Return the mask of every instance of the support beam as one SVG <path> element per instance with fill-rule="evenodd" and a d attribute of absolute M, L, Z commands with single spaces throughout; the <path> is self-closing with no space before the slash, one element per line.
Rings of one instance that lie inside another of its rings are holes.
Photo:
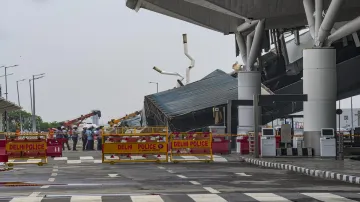
<path fill-rule="evenodd" d="M 323 10 L 323 0 L 315 0 L 315 39 L 318 35 L 318 34 L 323 18 L 322 14 Z"/>
<path fill-rule="evenodd" d="M 247 51 L 246 49 L 247 53 L 247 57 L 249 56 L 252 45 L 253 39 L 255 32 L 256 31 L 253 31 L 247 35 L 246 45 Z M 246 63 L 245 63 L 246 65 L 248 64 Z M 249 69 L 248 69 L 249 71 L 251 70 Z M 247 66 L 246 68 L 248 68 Z"/>
<path fill-rule="evenodd" d="M 314 40 L 315 38 L 315 22 L 314 17 L 313 15 L 315 10 L 314 5 L 314 1 L 312 0 L 303 0 L 304 7 L 308 24 L 310 32 L 310 36 L 311 35 Z"/>
<path fill-rule="evenodd" d="M 357 32 L 354 32 L 352 35 L 354 42 L 356 47 L 360 47 L 360 42 Z"/>
<path fill-rule="evenodd" d="M 287 48 L 285 40 L 284 32 L 282 32 L 279 38 L 280 40 L 282 52 L 283 58 L 284 56 L 285 65 L 289 65 L 289 60 Z"/>
<path fill-rule="evenodd" d="M 327 38 L 330 34 L 331 30 L 333 27 L 335 23 L 336 18 L 340 10 L 340 9 L 344 2 L 344 0 L 332 0 L 326 14 L 324 19 L 321 25 L 317 36 L 315 39 L 315 46 L 320 47 L 322 46 Z"/>
<path fill-rule="evenodd" d="M 293 33 L 294 35 L 294 42 L 297 46 L 300 45 L 300 39 L 299 30 L 295 30 Z"/>
<path fill-rule="evenodd" d="M 243 64 L 246 64 L 247 62 L 247 48 L 245 43 L 244 36 L 239 32 L 235 34 L 238 47 L 239 47 L 241 57 L 243 61 Z"/>
<path fill-rule="evenodd" d="M 354 33 L 356 33 L 356 31 L 360 30 L 360 17 L 358 17 L 353 20 L 347 23 L 338 29 L 332 34 L 328 37 L 326 44 L 328 46 L 330 46 L 333 42 L 345 37 Z"/>
<path fill-rule="evenodd" d="M 257 25 L 255 31 L 253 42 L 251 47 L 250 52 L 248 56 L 247 65 L 245 66 L 251 70 L 253 70 L 253 67 L 257 57 L 258 57 L 261 49 L 261 41 L 265 26 L 265 20 L 261 20 Z"/>
<path fill-rule="evenodd" d="M 246 22 L 237 27 L 237 31 L 239 32 L 243 32 L 256 26 L 259 21 L 260 20 L 254 20 L 252 21 Z"/>

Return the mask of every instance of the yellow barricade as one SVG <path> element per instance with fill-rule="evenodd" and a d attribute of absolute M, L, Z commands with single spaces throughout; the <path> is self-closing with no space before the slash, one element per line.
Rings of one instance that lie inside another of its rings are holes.
<path fill-rule="evenodd" d="M 102 151 L 102 162 L 104 163 L 127 162 L 168 162 L 168 133 L 164 132 L 162 133 L 151 133 L 129 134 L 120 134 L 114 135 L 104 134 L 102 137 L 102 142 L 103 146 Z"/>
<path fill-rule="evenodd" d="M 170 161 L 175 163 L 180 162 L 189 162 L 200 161 L 209 162 L 213 161 L 212 144 L 212 133 L 202 132 L 198 132 L 194 133 L 190 132 L 188 133 L 174 133 L 170 134 L 171 149 L 170 150 Z"/>
<path fill-rule="evenodd" d="M 5 150 L 8 155 L 8 166 L 12 166 L 15 164 L 36 164 L 40 166 L 47 163 L 48 161 L 46 153 L 47 151 L 47 135 L 34 134 L 28 135 L 20 135 L 14 138 L 11 134 L 6 140 L 6 146 Z"/>

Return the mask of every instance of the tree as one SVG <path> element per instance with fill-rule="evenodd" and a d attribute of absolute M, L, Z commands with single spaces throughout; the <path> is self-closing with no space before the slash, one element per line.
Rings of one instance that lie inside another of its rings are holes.
<path fill-rule="evenodd" d="M 23 110 L 16 110 L 18 111 L 13 111 L 8 113 L 9 125 L 9 130 L 10 132 L 14 132 L 17 130 L 15 129 L 20 129 L 20 111 L 21 113 L 22 120 L 23 126 L 23 130 L 26 130 L 31 131 L 32 129 L 32 115 L 29 113 Z M 44 122 L 40 116 L 36 116 L 37 128 L 38 130 L 43 131 L 47 131 L 49 127 L 50 128 L 56 128 L 61 126 L 62 125 L 58 122 Z"/>

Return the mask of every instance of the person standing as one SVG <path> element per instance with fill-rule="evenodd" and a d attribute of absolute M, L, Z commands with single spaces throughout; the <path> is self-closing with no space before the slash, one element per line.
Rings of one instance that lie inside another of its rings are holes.
<path fill-rule="evenodd" d="M 91 129 L 93 128 L 88 128 L 86 131 L 87 141 L 86 146 L 86 150 L 94 150 L 94 146 L 93 135 L 93 133 Z"/>
<path fill-rule="evenodd" d="M 77 129 L 77 127 L 74 127 L 72 131 L 72 135 L 73 147 L 73 151 L 77 151 L 76 147 L 79 137 L 79 133 Z"/>
<path fill-rule="evenodd" d="M 63 129 L 64 140 L 63 145 L 63 150 L 65 150 L 65 143 L 69 151 L 72 149 L 70 147 L 69 144 L 68 140 L 69 142 L 69 137 L 68 132 L 65 128 L 64 126 Z"/>
<path fill-rule="evenodd" d="M 82 131 L 82 139 L 83 151 L 87 150 L 87 134 L 86 133 L 87 129 L 85 126 Z"/>

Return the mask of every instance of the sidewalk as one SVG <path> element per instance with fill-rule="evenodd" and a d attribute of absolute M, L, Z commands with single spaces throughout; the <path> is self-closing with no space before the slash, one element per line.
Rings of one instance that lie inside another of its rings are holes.
<path fill-rule="evenodd" d="M 333 159 L 309 158 L 292 158 L 288 157 L 282 158 L 262 158 L 256 159 L 251 156 L 244 156 L 243 154 L 242 159 L 246 162 L 264 167 L 280 169 L 292 171 L 316 177 L 324 178 L 329 179 L 338 180 L 350 183 L 360 184 L 360 161 L 356 161 L 348 159 L 343 160 L 345 161 L 340 161 Z"/>

